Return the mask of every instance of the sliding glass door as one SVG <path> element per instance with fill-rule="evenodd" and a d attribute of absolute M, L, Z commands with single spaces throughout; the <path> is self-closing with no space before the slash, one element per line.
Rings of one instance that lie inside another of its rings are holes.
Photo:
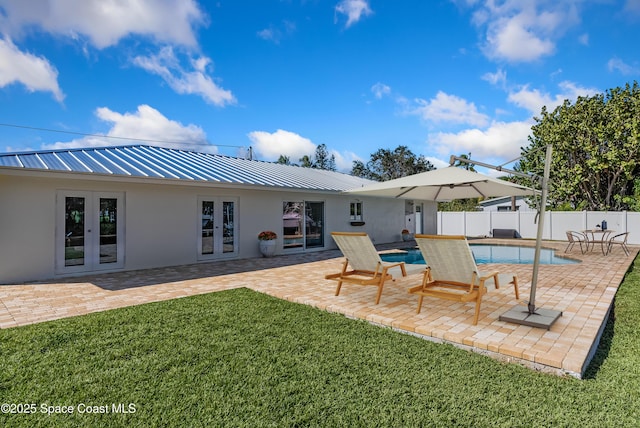
<path fill-rule="evenodd" d="M 324 202 L 304 201 L 285 201 L 283 204 L 283 215 L 282 232 L 284 249 L 288 249 L 301 248 L 299 249 L 324 247 Z"/>

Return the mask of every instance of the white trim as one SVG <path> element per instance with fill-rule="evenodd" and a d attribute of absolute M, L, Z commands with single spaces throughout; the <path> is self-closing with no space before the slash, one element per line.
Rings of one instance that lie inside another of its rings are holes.
<path fill-rule="evenodd" d="M 125 192 L 100 192 L 65 190 L 57 190 L 56 195 L 56 206 L 55 251 L 55 273 L 61 275 L 77 273 L 119 270 L 124 267 L 125 253 Z M 71 266 L 66 266 L 65 254 L 67 243 L 65 223 L 65 202 L 68 197 L 84 198 L 84 260 L 82 264 Z M 116 257 L 116 262 L 100 263 L 100 221 L 99 217 L 100 199 L 116 199 Z"/>
<path fill-rule="evenodd" d="M 238 256 L 238 250 L 239 236 L 238 232 L 239 212 L 239 205 L 237 197 L 199 195 L 197 199 L 196 215 L 197 233 L 196 237 L 197 261 L 213 260 L 225 258 L 234 258 Z M 202 205 L 204 201 L 213 202 L 214 211 L 212 214 L 213 219 L 212 226 L 212 253 L 203 254 L 203 230 Z M 225 252 L 223 215 L 224 203 L 233 203 L 233 209 L 232 233 L 233 239 L 232 243 L 233 247 L 232 251 Z"/>

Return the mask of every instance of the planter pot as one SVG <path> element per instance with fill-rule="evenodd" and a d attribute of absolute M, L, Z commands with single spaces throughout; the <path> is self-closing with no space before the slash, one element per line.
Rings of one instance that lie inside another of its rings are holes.
<path fill-rule="evenodd" d="M 260 251 L 264 257 L 271 257 L 275 255 L 276 247 L 276 240 L 260 240 L 259 243 Z"/>
<path fill-rule="evenodd" d="M 409 241 L 413 239 L 413 238 L 412 234 L 402 234 L 402 240 L 405 241 Z"/>

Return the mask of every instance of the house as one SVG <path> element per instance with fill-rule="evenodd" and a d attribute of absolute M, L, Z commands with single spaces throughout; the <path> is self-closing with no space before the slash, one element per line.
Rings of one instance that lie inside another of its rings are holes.
<path fill-rule="evenodd" d="M 404 200 L 351 196 L 341 191 L 372 183 L 368 180 L 341 173 L 183 150 L 141 145 L 0 154 L 0 284 L 49 279 L 82 274 L 139 269 L 256 257 L 260 256 L 257 235 L 265 229 L 278 233 L 276 254 L 324 250 L 335 248 L 330 231 L 365 231 L 377 244 L 398 241 L 406 219 L 406 204 Z M 420 228 L 426 232 L 436 232 L 436 203 L 428 201 L 412 201 L 419 209 Z"/>
<path fill-rule="evenodd" d="M 479 206 L 481 207 L 482 211 L 497 211 L 499 212 L 512 211 L 512 197 L 508 196 L 504 197 L 500 197 L 488 199 L 483 201 L 479 202 Z M 521 211 L 525 212 L 534 211 L 536 210 L 528 205 L 527 197 L 521 196 L 515 196 L 515 211 Z"/>

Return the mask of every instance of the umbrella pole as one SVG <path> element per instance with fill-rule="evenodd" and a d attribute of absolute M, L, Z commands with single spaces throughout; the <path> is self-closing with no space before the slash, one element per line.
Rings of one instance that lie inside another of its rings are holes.
<path fill-rule="evenodd" d="M 529 314 L 535 314 L 535 302 L 537 287 L 538 274 L 540 261 L 541 245 L 543 236 L 546 208 L 548 188 L 548 181 L 550 173 L 550 166 L 552 158 L 552 146 L 548 144 L 546 151 L 544 173 L 542 181 L 541 202 L 539 213 L 539 218 L 537 230 L 536 243 L 534 258 L 533 271 L 530 295 L 528 306 Z"/>
<path fill-rule="evenodd" d="M 537 286 L 541 247 L 544 228 L 544 221 L 547 201 L 548 185 L 552 155 L 552 146 L 547 144 L 546 151 L 544 173 L 542 181 L 541 204 L 538 224 L 534 257 L 533 271 L 529 301 L 527 307 L 527 311 L 523 311 L 517 306 L 498 318 L 502 321 L 511 322 L 529 326 L 549 329 L 554 322 L 563 314 L 559 311 L 536 308 L 535 302 Z"/>

